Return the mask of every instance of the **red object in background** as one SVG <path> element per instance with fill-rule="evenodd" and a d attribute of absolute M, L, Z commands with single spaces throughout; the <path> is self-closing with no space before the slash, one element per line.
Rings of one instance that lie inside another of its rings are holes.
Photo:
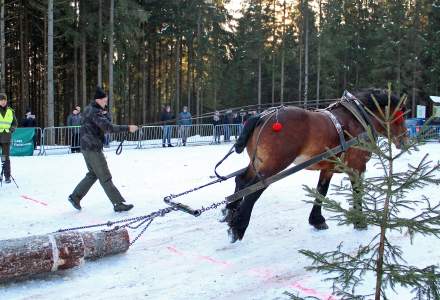
<path fill-rule="evenodd" d="M 398 111 L 394 114 L 395 119 L 394 120 L 395 123 L 400 124 L 404 122 L 404 117 L 403 119 L 404 113 L 402 110 L 400 110 Z"/>
<path fill-rule="evenodd" d="M 283 126 L 282 125 L 282 124 L 277 121 L 278 122 L 275 122 L 272 126 L 272 130 L 275 132 L 279 132 L 281 131 Z"/>

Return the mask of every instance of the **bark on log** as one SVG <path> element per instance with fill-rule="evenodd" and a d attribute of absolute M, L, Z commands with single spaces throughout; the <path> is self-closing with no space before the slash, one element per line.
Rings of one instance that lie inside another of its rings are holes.
<path fill-rule="evenodd" d="M 80 232 L 68 232 L 26 237 L 26 238 L 6 240 L 0 241 L 0 282 L 4 282 L 12 280 L 24 279 L 30 276 L 72 268 L 83 263 L 84 259 L 97 259 L 104 256 L 125 252 L 129 246 L 129 236 L 126 228 L 114 231 Z"/>

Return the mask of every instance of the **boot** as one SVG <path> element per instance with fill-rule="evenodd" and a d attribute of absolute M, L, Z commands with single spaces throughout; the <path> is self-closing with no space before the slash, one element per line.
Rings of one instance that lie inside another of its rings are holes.
<path fill-rule="evenodd" d="M 171 144 L 168 144 L 168 147 L 175 147 Z"/>
<path fill-rule="evenodd" d="M 120 212 L 127 211 L 133 208 L 134 206 L 131 204 L 117 203 L 119 204 L 114 204 L 114 211 L 116 212 Z"/>
<path fill-rule="evenodd" d="M 72 205 L 75 209 L 80 210 L 81 210 L 80 202 L 79 200 L 75 200 L 73 196 L 71 195 L 69 195 L 68 198 L 68 200 Z"/>
<path fill-rule="evenodd" d="M 3 166 L 2 166 L 5 178 L 5 183 L 11 183 L 11 169 L 10 160 L 8 159 L 3 162 Z"/>

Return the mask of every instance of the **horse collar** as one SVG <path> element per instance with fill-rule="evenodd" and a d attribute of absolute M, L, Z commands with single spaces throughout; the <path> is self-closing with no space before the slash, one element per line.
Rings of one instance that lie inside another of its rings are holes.
<path fill-rule="evenodd" d="M 368 127 L 369 127 L 373 136 L 373 137 L 376 141 L 377 137 L 377 133 L 370 118 L 368 113 L 365 109 L 364 106 L 357 98 L 347 91 L 344 91 L 344 93 L 340 102 L 346 109 L 350 111 L 353 115 L 361 124 L 365 129 L 366 131 Z"/>
<path fill-rule="evenodd" d="M 344 151 L 345 152 L 348 148 L 344 135 L 344 133 L 342 127 L 342 126 L 334 114 L 327 110 L 319 110 L 323 113 L 328 116 L 331 120 L 337 131 L 342 149 L 342 151 Z"/>

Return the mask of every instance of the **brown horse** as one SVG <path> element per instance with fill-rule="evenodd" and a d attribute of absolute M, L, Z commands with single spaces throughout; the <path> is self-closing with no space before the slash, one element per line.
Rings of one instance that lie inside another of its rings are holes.
<path fill-rule="evenodd" d="M 341 143 L 340 135 L 336 129 L 337 125 L 341 126 L 346 139 L 357 136 L 366 131 L 365 126 L 370 126 L 371 131 L 380 135 L 385 135 L 385 129 L 383 124 L 377 120 L 382 118 L 373 99 L 374 98 L 384 112 L 390 98 L 390 110 L 398 115 L 392 123 L 391 132 L 395 146 L 399 149 L 403 143 L 407 142 L 407 130 L 403 121 L 403 107 L 399 107 L 399 98 L 383 90 L 369 89 L 356 93 L 354 97 L 349 93 L 338 102 L 326 108 L 327 114 L 323 110 L 310 111 L 295 107 L 285 107 L 278 109 L 277 113 L 267 114 L 258 119 L 247 123 L 239 140 L 246 149 L 251 160 L 245 172 L 235 178 L 236 184 L 236 192 L 263 179 L 271 176 L 281 171 L 293 163 L 297 164 L 337 146 Z M 228 231 L 232 243 L 242 239 L 249 223 L 253 206 L 265 189 L 261 189 L 237 201 L 228 204 L 223 210 L 224 217 L 222 221 L 227 223 L 229 227 Z M 372 154 L 361 149 L 352 147 L 345 151 L 344 160 L 347 166 L 361 174 L 365 172 L 367 162 Z M 310 166 L 308 170 L 320 170 L 320 174 L 317 189 L 320 194 L 326 195 L 333 174 L 337 172 L 334 163 L 326 160 Z M 321 212 L 321 203 L 316 200 L 309 217 L 309 224 L 318 229 L 328 229 L 326 221 Z M 361 199 L 361 191 L 353 187 L 354 193 L 360 193 L 352 199 Z M 362 203 L 355 203 L 353 208 L 361 210 Z M 277 126 L 271 126 L 276 122 L 282 123 L 282 129 Z M 372 112 L 373 116 L 369 115 L 368 110 Z"/>

